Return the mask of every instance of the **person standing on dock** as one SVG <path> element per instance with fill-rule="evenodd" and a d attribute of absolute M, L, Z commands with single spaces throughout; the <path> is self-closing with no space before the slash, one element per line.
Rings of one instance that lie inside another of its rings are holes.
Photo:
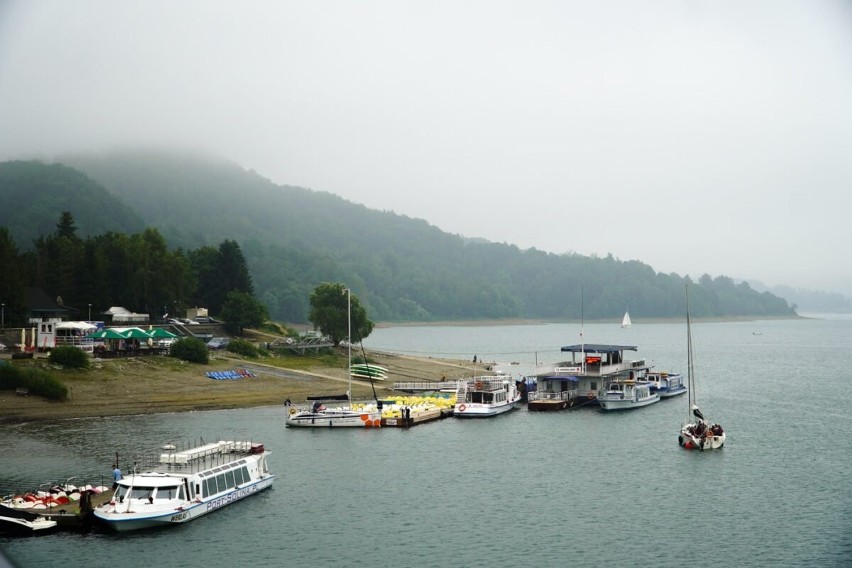
<path fill-rule="evenodd" d="M 113 474 L 114 482 L 112 487 L 114 491 L 116 489 L 118 485 L 118 480 L 119 482 L 122 478 L 122 474 L 120 469 L 117 464 L 114 465 Z"/>

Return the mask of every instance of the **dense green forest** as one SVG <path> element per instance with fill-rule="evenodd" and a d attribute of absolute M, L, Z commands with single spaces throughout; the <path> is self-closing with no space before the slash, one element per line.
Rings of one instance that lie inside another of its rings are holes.
<path fill-rule="evenodd" d="M 123 203 L 143 219 L 146 226 L 169 244 L 171 254 L 191 255 L 179 251 L 208 250 L 225 241 L 238 243 L 249 270 L 256 297 L 267 306 L 272 318 L 289 322 L 307 322 L 310 293 L 322 282 L 343 282 L 355 292 L 374 321 L 410 321 L 527 318 L 558 320 L 587 319 L 619 318 L 627 308 L 635 318 L 684 316 L 683 286 L 691 280 L 676 274 L 663 274 L 638 261 L 545 253 L 445 233 L 423 221 L 354 204 L 328 193 L 274 184 L 255 173 L 226 162 L 196 156 L 128 153 L 105 156 L 72 156 L 65 159 L 68 185 L 105 188 L 119 204 Z M 690 300 L 695 317 L 790 316 L 796 312 L 785 300 L 726 277 L 703 275 L 694 285 Z M 75 217 L 94 204 L 84 197 L 65 207 L 53 207 L 51 197 L 40 199 L 43 217 L 55 225 L 62 211 L 70 211 Z M 24 248 L 27 236 L 10 223 L 15 212 L 0 209 L 0 226 L 10 227 L 11 238 Z M 18 189 L 0 185 L 0 197 Z M 27 167 L 48 169 L 57 167 L 33 162 Z M 56 191 L 54 184 L 37 190 L 44 193 Z M 208 285 L 201 283 L 195 293 L 199 298 Z M 108 201 L 101 192 L 91 200 Z M 141 309 L 147 306 L 131 304 L 126 307 Z"/>

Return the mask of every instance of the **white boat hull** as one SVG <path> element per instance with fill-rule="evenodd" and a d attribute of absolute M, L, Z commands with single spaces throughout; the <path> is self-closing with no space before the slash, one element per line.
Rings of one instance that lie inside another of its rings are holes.
<path fill-rule="evenodd" d="M 286 420 L 286 426 L 293 427 L 336 428 L 344 427 L 353 428 L 377 428 L 381 426 L 381 415 L 377 412 L 361 412 L 346 410 L 326 410 L 317 412 L 303 411 L 293 411 Z"/>
<path fill-rule="evenodd" d="M 157 508 L 153 505 L 154 510 L 145 510 L 146 503 L 137 503 L 127 506 L 123 503 L 107 505 L 94 511 L 94 515 L 113 530 L 120 531 L 129 531 L 185 523 L 256 493 L 271 486 L 275 476 L 271 475 L 237 488 L 225 494 L 214 496 L 208 499 L 190 502 L 184 501 L 177 506 L 171 506 L 167 508 Z"/>
<path fill-rule="evenodd" d="M 516 409 L 518 405 L 518 401 L 508 401 L 504 404 L 498 405 L 493 405 L 470 403 L 457 404 L 454 408 L 454 416 L 461 418 L 479 418 L 496 416 Z"/>
<path fill-rule="evenodd" d="M 654 395 L 637 400 L 631 399 L 609 399 L 604 396 L 598 396 L 598 403 L 603 410 L 610 411 L 634 409 L 652 404 L 660 400 L 660 395 Z"/>

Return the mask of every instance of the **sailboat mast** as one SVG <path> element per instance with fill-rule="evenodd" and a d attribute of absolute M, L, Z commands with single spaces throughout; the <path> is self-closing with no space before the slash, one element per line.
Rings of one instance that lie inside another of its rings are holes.
<path fill-rule="evenodd" d="M 581 351 L 582 371 L 584 375 L 586 372 L 586 362 L 584 342 L 584 290 L 581 286 L 581 328 L 580 332 L 581 344 Z"/>
<path fill-rule="evenodd" d="M 348 332 L 347 342 L 348 346 L 348 391 L 347 393 L 351 409 L 352 405 L 352 392 L 351 347 L 352 338 L 351 329 L 351 289 L 347 288 L 344 290 L 347 295 L 347 310 Z"/>
<path fill-rule="evenodd" d="M 693 350 L 691 330 L 691 321 L 688 291 L 688 285 L 685 285 L 686 307 L 687 333 L 688 376 L 688 401 L 687 418 L 690 419 L 691 408 L 695 403 L 694 365 L 693 360 Z"/>

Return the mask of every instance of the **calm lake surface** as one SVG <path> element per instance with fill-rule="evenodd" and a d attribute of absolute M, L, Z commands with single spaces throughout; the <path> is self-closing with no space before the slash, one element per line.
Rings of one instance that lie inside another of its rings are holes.
<path fill-rule="evenodd" d="M 689 452 L 677 447 L 677 433 L 687 413 L 685 396 L 619 414 L 586 408 L 556 413 L 529 413 L 525 408 L 501 417 L 477 421 L 449 419 L 409 429 L 341 430 L 284 429 L 284 408 L 270 408 L 0 425 L 0 493 L 6 494 L 75 475 L 108 480 L 114 455 L 178 440 L 249 439 L 265 442 L 277 480 L 271 489 L 183 526 L 139 533 L 59 533 L 31 539 L 0 539 L 0 548 L 14 566 L 112 567 L 119 566 L 415 566 L 849 566 L 852 562 L 852 398 L 849 393 L 852 317 L 824 316 L 817 320 L 693 323 L 699 402 L 707 418 L 721 422 L 728 434 L 726 447 L 716 452 Z M 428 356 L 496 361 L 515 374 L 529 372 L 535 362 L 558 361 L 560 346 L 579 343 L 579 323 L 474 327 L 404 327 L 376 329 L 365 347 Z M 617 324 L 585 324 L 586 342 L 638 345 L 638 354 L 659 369 L 686 372 L 686 324 L 637 322 L 625 330 Z"/>

